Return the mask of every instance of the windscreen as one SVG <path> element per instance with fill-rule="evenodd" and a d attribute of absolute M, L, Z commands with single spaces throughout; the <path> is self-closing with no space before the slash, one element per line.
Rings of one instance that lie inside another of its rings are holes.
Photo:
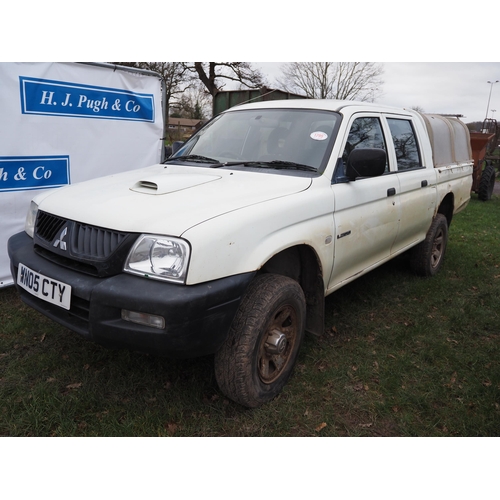
<path fill-rule="evenodd" d="M 233 111 L 221 114 L 210 122 L 187 142 L 174 156 L 189 155 L 198 155 L 213 158 L 222 163 L 236 161 L 255 162 L 286 161 L 313 167 L 321 172 L 326 165 L 327 155 L 331 150 L 339 121 L 339 115 L 333 112 L 313 110 L 258 109 Z"/>

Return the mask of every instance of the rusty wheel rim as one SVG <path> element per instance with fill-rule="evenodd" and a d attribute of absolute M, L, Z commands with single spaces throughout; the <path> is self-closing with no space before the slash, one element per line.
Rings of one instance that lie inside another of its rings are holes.
<path fill-rule="evenodd" d="M 444 237 L 444 233 L 441 228 L 437 233 L 435 238 L 433 244 L 431 255 L 431 264 L 432 268 L 436 268 L 439 264 L 443 255 L 445 238 Z"/>
<path fill-rule="evenodd" d="M 280 307 L 269 324 L 260 344 L 258 358 L 258 372 L 260 380 L 266 384 L 270 384 L 276 381 L 283 373 L 289 365 L 298 334 L 298 320 L 296 310 L 290 305 L 287 304 Z"/>

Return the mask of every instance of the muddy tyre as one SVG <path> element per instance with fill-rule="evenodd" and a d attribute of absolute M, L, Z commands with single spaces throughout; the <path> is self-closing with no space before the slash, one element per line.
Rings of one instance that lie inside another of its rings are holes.
<path fill-rule="evenodd" d="M 487 164 L 482 173 L 479 185 L 478 196 L 479 200 L 483 201 L 487 201 L 491 199 L 493 193 L 495 182 L 495 168 L 491 164 Z"/>
<path fill-rule="evenodd" d="M 305 326 L 306 306 L 304 294 L 299 284 L 290 278 L 273 274 L 263 274 L 255 278 L 243 298 L 232 325 L 227 339 L 215 356 L 215 371 L 216 379 L 221 390 L 226 396 L 246 407 L 255 408 L 271 400 L 281 392 L 292 372 L 304 334 Z"/>
<path fill-rule="evenodd" d="M 432 223 L 427 233 L 425 240 L 411 250 L 410 263 L 413 271 L 419 275 L 428 277 L 436 275 L 443 263 L 445 253 L 448 239 L 448 225 L 446 217 L 441 214 L 437 214 Z"/>

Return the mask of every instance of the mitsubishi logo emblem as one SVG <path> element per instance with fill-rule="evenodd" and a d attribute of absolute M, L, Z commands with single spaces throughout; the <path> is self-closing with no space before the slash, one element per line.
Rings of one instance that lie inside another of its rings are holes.
<path fill-rule="evenodd" d="M 58 246 L 64 251 L 66 250 L 67 246 L 65 241 L 63 241 L 67 233 L 67 227 L 65 227 L 60 234 L 58 239 L 54 242 L 53 246 L 57 248 Z"/>

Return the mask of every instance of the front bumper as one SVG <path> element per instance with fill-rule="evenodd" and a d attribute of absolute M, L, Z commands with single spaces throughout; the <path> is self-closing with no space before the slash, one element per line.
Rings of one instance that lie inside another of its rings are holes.
<path fill-rule="evenodd" d="M 8 242 L 8 250 L 13 278 L 23 301 L 46 316 L 90 340 L 110 348 L 124 348 L 173 357 L 196 357 L 216 352 L 224 341 L 243 294 L 256 273 L 247 273 L 201 284 L 188 286 L 147 279 L 123 273 L 108 278 L 100 278 L 84 274 L 55 264 L 36 254 L 33 249 L 33 240 L 23 232 L 11 237 Z M 66 310 L 35 297 L 17 285 L 17 273 L 19 262 L 37 272 L 72 286 L 71 308 Z M 121 317 L 122 309 L 165 317 L 166 327 L 162 330 L 125 321 Z"/>

